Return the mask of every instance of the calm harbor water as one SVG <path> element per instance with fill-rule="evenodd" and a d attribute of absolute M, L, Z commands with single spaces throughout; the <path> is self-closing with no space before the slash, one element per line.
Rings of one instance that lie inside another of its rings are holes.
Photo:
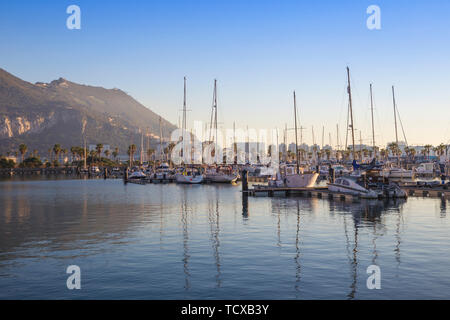
<path fill-rule="evenodd" d="M 413 299 L 450 298 L 450 228 L 448 200 L 416 198 L 400 201 L 370 201 L 346 202 L 297 197 L 255 198 L 241 199 L 240 186 L 222 185 L 125 185 L 119 180 L 60 180 L 0 180 L 0 299 L 303 299 Z M 81 290 L 68 290 L 66 269 L 70 264 L 81 267 Z M 367 267 L 374 264 L 381 268 L 381 290 L 367 290 Z"/>

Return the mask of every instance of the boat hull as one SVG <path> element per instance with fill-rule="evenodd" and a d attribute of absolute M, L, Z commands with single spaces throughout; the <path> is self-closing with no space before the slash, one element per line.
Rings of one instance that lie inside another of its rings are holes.
<path fill-rule="evenodd" d="M 190 175 L 177 174 L 175 178 L 176 178 L 176 182 L 182 184 L 198 184 L 202 183 L 204 179 L 203 175 L 198 175 L 194 176 Z"/>
<path fill-rule="evenodd" d="M 332 192 L 348 194 L 351 195 L 356 196 L 367 199 L 376 199 L 378 198 L 378 194 L 374 191 L 372 190 L 358 189 L 330 183 L 329 185 L 328 183 L 328 190 Z"/>
<path fill-rule="evenodd" d="M 236 175 L 218 174 L 210 174 L 212 175 L 207 174 L 206 176 L 206 180 L 213 183 L 231 183 L 235 182 L 238 178 L 238 176 Z"/>
<path fill-rule="evenodd" d="M 306 173 L 304 174 L 298 174 L 288 175 L 286 176 L 285 181 L 286 187 L 291 188 L 311 188 L 315 186 L 316 181 L 319 176 L 319 174 L 315 173 Z"/>

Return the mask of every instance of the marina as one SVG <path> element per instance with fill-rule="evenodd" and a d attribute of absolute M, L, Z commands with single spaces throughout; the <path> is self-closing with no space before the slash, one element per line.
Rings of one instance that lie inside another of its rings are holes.
<path fill-rule="evenodd" d="M 450 174 L 449 59 L 450 1 L 438 0 L 371 4 L 354 1 L 119 1 L 79 1 L 77 5 L 50 0 L 30 3 L 18 0 L 0 2 L 4 50 L 0 50 L 0 301 L 6 300 L 98 300 L 103 317 L 106 309 L 117 317 L 141 305 L 145 314 L 166 319 L 288 319 L 301 317 L 310 303 L 313 311 L 340 310 L 333 300 L 450 300 Z M 32 303 L 32 308 L 19 308 L 15 301 L 2 301 L 12 307 L 13 314 L 24 309 L 47 315 L 47 303 Z M 356 305 L 375 312 L 387 307 L 350 302 L 345 306 L 354 313 Z M 106 303 L 102 300 L 152 300 L 142 303 Z M 398 303 L 394 310 L 414 310 Z"/>

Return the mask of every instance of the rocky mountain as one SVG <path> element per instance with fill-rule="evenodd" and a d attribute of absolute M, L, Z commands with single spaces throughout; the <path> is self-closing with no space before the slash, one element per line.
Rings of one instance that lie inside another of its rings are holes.
<path fill-rule="evenodd" d="M 61 78 L 50 83 L 39 83 L 33 84 L 22 80 L 0 68 L 0 155 L 12 151 L 17 151 L 18 145 L 22 143 L 28 144 L 28 151 L 37 150 L 42 154 L 47 154 L 47 150 L 57 143 L 68 150 L 72 146 L 81 146 L 85 135 L 88 144 L 109 144 L 111 148 L 118 147 L 121 154 L 125 154 L 128 146 L 133 143 L 140 147 L 140 129 L 146 134 L 148 130 L 152 143 L 159 139 L 159 116 L 155 113 L 142 105 L 126 93 L 118 89 L 108 89 L 74 83 Z M 175 126 L 162 118 L 163 137 L 167 139 Z"/>

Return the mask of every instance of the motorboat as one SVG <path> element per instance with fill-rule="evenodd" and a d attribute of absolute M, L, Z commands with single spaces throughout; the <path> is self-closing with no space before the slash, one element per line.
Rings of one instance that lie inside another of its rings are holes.
<path fill-rule="evenodd" d="M 336 176 L 340 176 L 344 175 L 344 176 L 349 174 L 352 172 L 344 166 L 342 165 L 333 165 L 332 167 L 334 170 Z"/>
<path fill-rule="evenodd" d="M 328 190 L 332 192 L 337 192 L 356 196 L 367 199 L 378 199 L 379 194 L 373 190 L 368 189 L 361 180 L 361 175 L 354 174 L 356 175 L 350 175 L 337 178 L 334 182 L 328 183 Z"/>
<path fill-rule="evenodd" d="M 146 176 L 142 171 L 138 170 L 136 171 L 135 171 L 130 174 L 129 173 L 128 180 L 138 180 L 145 179 L 146 177 Z"/>

